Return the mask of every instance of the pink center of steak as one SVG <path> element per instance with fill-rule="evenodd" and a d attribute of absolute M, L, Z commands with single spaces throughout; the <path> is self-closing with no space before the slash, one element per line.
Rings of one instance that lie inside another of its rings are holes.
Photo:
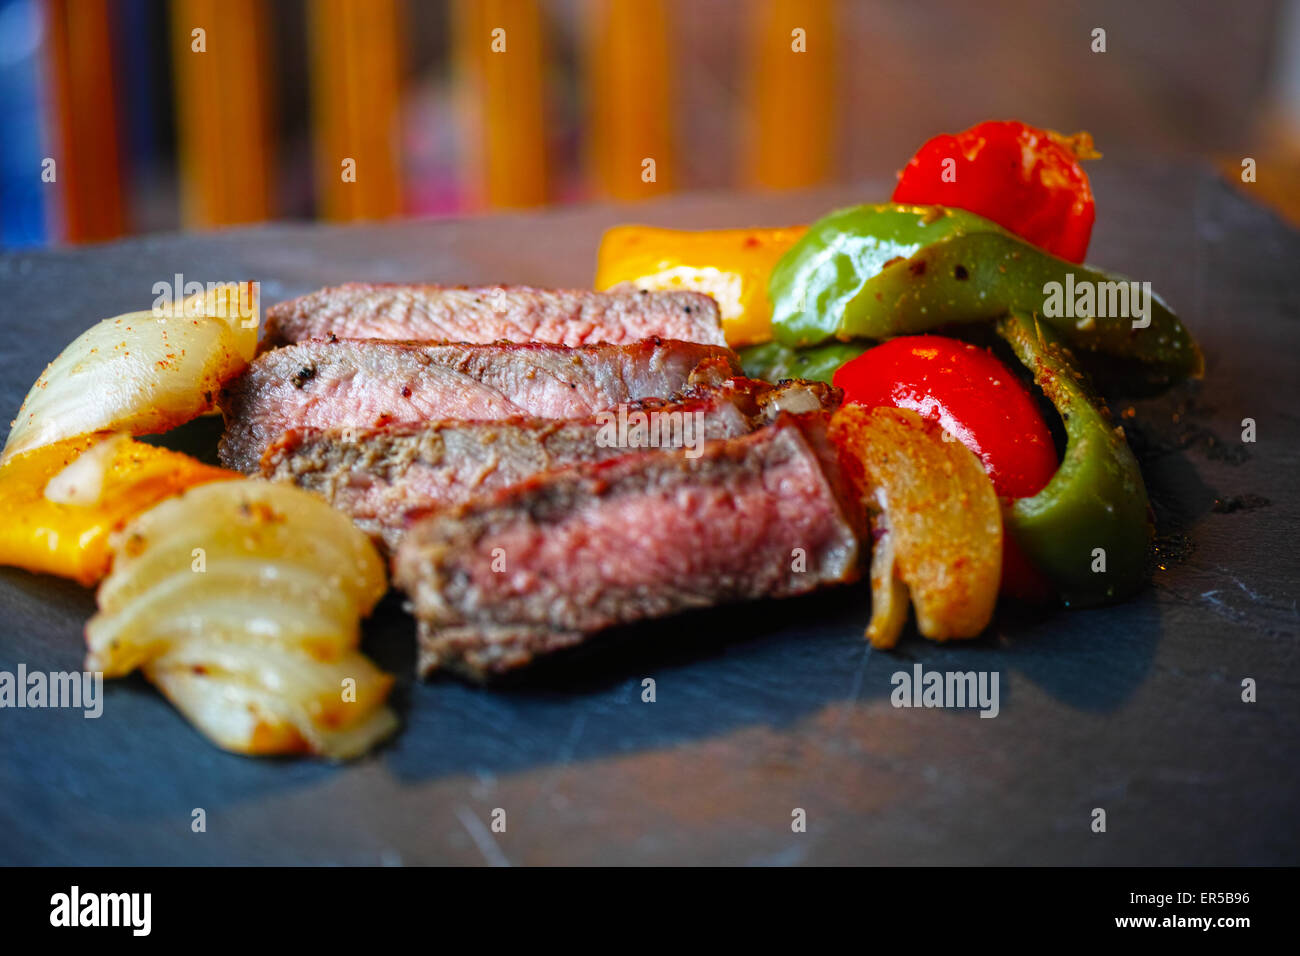
<path fill-rule="evenodd" d="M 798 458 L 773 466 L 751 481 L 719 487 L 682 487 L 597 501 L 557 525 L 522 524 L 483 539 L 476 549 L 480 560 L 466 567 L 478 600 L 486 604 L 539 593 L 566 595 L 577 605 L 597 604 L 596 612 L 556 622 L 559 626 L 595 629 L 617 623 L 617 616 L 598 607 L 611 590 L 630 598 L 647 594 L 670 595 L 675 607 L 703 606 L 753 595 L 779 596 L 802 593 L 820 582 L 805 569 L 843 560 L 846 544 L 837 505 L 826 493 L 826 481 L 812 459 Z M 492 557 L 497 548 L 506 561 L 506 573 L 492 572 Z M 796 547 L 809 555 L 802 571 L 796 571 Z"/>
<path fill-rule="evenodd" d="M 726 601 L 797 594 L 856 576 L 859 522 L 850 518 L 823 469 L 827 467 L 801 431 L 824 426 L 824 416 L 816 413 L 798 420 L 787 416 L 749 436 L 709 443 L 702 458 L 692 461 L 677 453 L 649 453 L 545 475 L 488 499 L 436 514 L 412 526 L 402 542 L 395 564 L 395 581 L 413 595 L 416 614 L 435 634 L 438 627 L 491 629 L 518 626 L 587 633 L 621 623 Z"/>
<path fill-rule="evenodd" d="M 716 347 L 675 341 L 647 341 L 624 346 L 589 346 L 580 348 L 535 344 L 472 345 L 365 341 L 302 343 L 265 353 L 222 393 L 221 403 L 228 427 L 221 446 L 222 462 L 247 473 L 256 470 L 265 447 L 288 430 L 307 428 L 373 427 L 396 423 L 436 420 L 497 420 L 523 415 L 545 418 L 579 418 L 623 402 L 672 394 L 686 386 L 694 369 L 707 361 L 721 361 L 724 371 L 739 371 L 733 352 Z"/>
<path fill-rule="evenodd" d="M 621 457 L 629 452 L 607 421 L 614 413 L 567 421 L 520 417 L 501 421 L 442 421 L 354 430 L 299 430 L 288 433 L 270 447 L 261 462 L 261 475 L 277 480 L 290 481 L 323 495 L 336 507 L 350 514 L 365 530 L 393 548 L 404 530 L 408 512 L 453 505 L 511 485 L 551 469 Z M 750 430 L 756 390 L 747 380 L 736 380 L 741 387 L 702 386 L 703 396 L 675 403 L 655 400 L 630 404 L 643 415 L 668 415 L 698 423 L 699 431 L 688 436 L 697 449 L 707 439 L 742 435 Z M 685 432 L 674 434 L 680 448 Z"/>

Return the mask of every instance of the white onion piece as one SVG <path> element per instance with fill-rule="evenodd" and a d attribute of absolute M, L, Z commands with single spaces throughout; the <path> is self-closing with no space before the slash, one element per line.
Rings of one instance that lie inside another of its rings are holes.
<path fill-rule="evenodd" d="M 16 455 L 54 442 L 101 430 L 121 431 L 137 435 L 163 432 L 212 409 L 220 387 L 246 367 L 256 350 L 258 316 L 255 284 L 245 284 L 240 292 L 218 289 L 154 311 L 135 312 L 101 321 L 80 335 L 49 364 L 26 396 L 0 456 L 0 464 Z"/>
<path fill-rule="evenodd" d="M 117 678 L 139 668 L 207 737 L 228 750 L 258 754 L 307 751 L 338 758 L 356 756 L 395 728 L 397 720 L 383 704 L 393 680 L 359 652 L 360 619 L 370 612 L 387 588 L 382 561 L 367 537 L 345 516 L 315 496 L 290 486 L 246 479 L 198 486 L 139 515 L 114 538 L 114 566 L 97 593 L 99 611 L 87 625 L 87 669 Z"/>

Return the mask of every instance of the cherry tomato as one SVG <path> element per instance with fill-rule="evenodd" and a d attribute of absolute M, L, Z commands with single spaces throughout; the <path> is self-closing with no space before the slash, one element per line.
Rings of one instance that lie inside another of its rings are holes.
<path fill-rule="evenodd" d="M 1095 205 L 1089 181 L 1079 161 L 1097 157 L 1090 134 L 1082 132 L 1069 137 L 1013 121 L 983 122 L 962 133 L 940 135 L 925 143 L 900 173 L 893 200 L 900 203 L 940 205 L 968 210 L 993 221 L 1060 258 L 1080 264 L 1085 258 L 1095 217 Z"/>
<path fill-rule="evenodd" d="M 1035 495 L 1048 483 L 1059 465 L 1050 431 L 1031 394 L 1015 375 L 988 351 L 960 340 L 934 335 L 897 337 L 874 347 L 840 367 L 832 382 L 844 391 L 845 401 L 870 407 L 891 406 L 911 409 L 936 422 L 980 458 L 1000 498 L 1013 499 Z M 1043 599 L 1050 593 L 1046 580 L 1027 562 L 1012 538 L 1004 540 L 1003 593 L 1027 599 Z"/>

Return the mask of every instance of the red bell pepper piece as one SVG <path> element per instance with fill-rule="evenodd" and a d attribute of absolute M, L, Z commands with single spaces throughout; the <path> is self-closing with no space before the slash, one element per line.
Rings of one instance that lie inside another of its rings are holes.
<path fill-rule="evenodd" d="M 964 209 L 991 220 L 1064 260 L 1081 263 L 1085 258 L 1095 217 L 1095 205 L 1090 183 L 1079 161 L 1098 157 L 1088 132 L 1067 136 L 1014 121 L 988 121 L 958 134 L 944 134 L 927 141 L 899 174 L 899 182 L 892 198 L 897 203 L 939 205 Z"/>

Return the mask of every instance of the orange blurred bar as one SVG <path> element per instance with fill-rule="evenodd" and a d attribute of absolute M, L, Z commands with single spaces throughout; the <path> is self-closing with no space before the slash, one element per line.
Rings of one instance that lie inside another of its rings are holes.
<path fill-rule="evenodd" d="M 545 47 L 541 14 L 537 0 L 456 0 L 454 7 L 455 56 L 461 108 L 467 134 L 463 168 L 472 206 L 519 207 L 543 204 L 549 195 L 546 144 Z"/>
<path fill-rule="evenodd" d="M 741 141 L 745 144 L 742 164 L 746 184 L 778 189 L 799 188 L 828 180 L 834 167 L 836 100 L 836 21 L 835 0 L 763 0 L 758 6 L 751 36 L 749 98 Z"/>
<path fill-rule="evenodd" d="M 51 225 L 63 238 L 72 242 L 106 240 L 122 234 L 124 226 L 111 16 L 108 0 L 47 0 L 45 7 L 48 34 L 45 47 L 46 69 L 52 88 L 55 178 L 61 202 L 60 221 Z"/>
<path fill-rule="evenodd" d="M 212 226 L 266 219 L 271 211 L 272 153 L 268 80 L 267 11 L 262 0 L 173 0 L 171 5 L 182 219 L 186 226 Z"/>
<path fill-rule="evenodd" d="M 398 0 L 313 0 L 308 5 L 317 202 L 320 217 L 338 220 L 394 217 L 402 211 L 399 109 L 403 63 L 400 46 L 401 22 Z"/>
<path fill-rule="evenodd" d="M 585 81 L 587 105 L 588 160 L 597 193 L 623 200 L 645 198 L 671 191 L 676 183 L 676 157 L 673 133 L 675 109 L 671 79 L 672 67 L 667 6 L 664 0 L 590 0 L 587 10 Z"/>

